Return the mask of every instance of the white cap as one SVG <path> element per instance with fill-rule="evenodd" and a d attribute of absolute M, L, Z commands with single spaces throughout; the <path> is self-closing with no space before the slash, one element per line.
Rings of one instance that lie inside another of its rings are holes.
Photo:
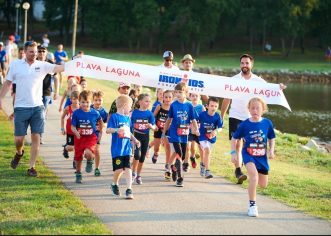
<path fill-rule="evenodd" d="M 165 51 L 163 55 L 163 58 L 169 58 L 167 57 L 173 58 L 173 53 L 170 51 Z"/>

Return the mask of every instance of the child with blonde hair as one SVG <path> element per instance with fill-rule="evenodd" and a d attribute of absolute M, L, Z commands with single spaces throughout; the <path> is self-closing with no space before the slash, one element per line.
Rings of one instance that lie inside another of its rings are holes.
<path fill-rule="evenodd" d="M 236 151 L 236 144 L 242 137 L 244 141 L 244 146 L 242 150 L 243 161 L 246 167 L 249 179 L 248 193 L 249 199 L 249 203 L 248 216 L 254 217 L 258 217 L 258 209 L 256 203 L 256 191 L 257 185 L 263 188 L 267 187 L 269 167 L 268 158 L 272 160 L 275 156 L 274 152 L 275 146 L 275 134 L 272 122 L 268 119 L 261 116 L 267 111 L 267 104 L 260 98 L 251 98 L 248 104 L 248 109 L 251 117 L 242 122 L 235 133 L 233 134 L 231 142 L 232 151 L 231 151 L 233 163 L 238 160 L 238 154 Z M 267 147 L 269 143 L 269 151 Z"/>

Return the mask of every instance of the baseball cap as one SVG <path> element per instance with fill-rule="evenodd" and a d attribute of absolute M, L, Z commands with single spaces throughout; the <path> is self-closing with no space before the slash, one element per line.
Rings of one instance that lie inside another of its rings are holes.
<path fill-rule="evenodd" d="M 170 51 L 165 51 L 163 55 L 163 58 L 169 58 L 167 57 L 173 58 L 173 53 Z"/>
<path fill-rule="evenodd" d="M 44 50 L 48 49 L 43 45 L 38 45 L 37 49 L 40 50 L 40 49 Z"/>
<path fill-rule="evenodd" d="M 185 54 L 181 61 L 182 62 L 187 61 L 185 60 L 189 60 L 193 62 L 194 64 L 195 62 L 195 61 L 190 54 L 186 54 L 186 56 Z"/>
<path fill-rule="evenodd" d="M 15 39 L 14 35 L 10 35 L 9 38 L 9 40 L 14 41 Z"/>
<path fill-rule="evenodd" d="M 129 83 L 125 82 L 119 82 L 119 86 L 120 88 L 125 87 L 131 87 Z"/>

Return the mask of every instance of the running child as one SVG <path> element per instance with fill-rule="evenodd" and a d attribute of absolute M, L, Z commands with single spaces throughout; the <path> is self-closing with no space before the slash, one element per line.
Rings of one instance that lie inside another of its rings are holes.
<path fill-rule="evenodd" d="M 148 108 L 150 107 L 151 99 L 148 94 L 139 94 L 136 105 L 136 109 L 134 109 L 131 115 L 131 121 L 133 133 L 135 137 L 140 143 L 140 148 L 136 148 L 134 151 L 134 159 L 132 165 L 132 175 L 133 181 L 136 180 L 136 183 L 140 185 L 142 184 L 142 180 L 141 175 L 142 169 L 146 156 L 148 148 L 149 142 L 149 129 L 156 130 L 158 129 L 155 125 L 155 118 L 152 112 Z"/>
<path fill-rule="evenodd" d="M 165 132 L 169 129 L 169 140 L 171 149 L 171 153 L 175 154 L 170 156 L 170 163 L 174 163 L 175 160 L 175 165 L 171 164 L 172 175 L 173 181 L 176 181 L 176 187 L 183 187 L 182 165 L 182 161 L 185 159 L 186 147 L 188 139 L 190 122 L 192 122 L 192 132 L 198 136 L 199 136 L 199 132 L 197 124 L 196 117 L 193 106 L 191 103 L 186 102 L 186 94 L 188 90 L 188 87 L 186 83 L 180 82 L 175 87 L 175 96 L 177 100 L 172 103 L 170 107 L 167 120 L 162 135 L 165 136 Z"/>
<path fill-rule="evenodd" d="M 158 128 L 158 130 L 154 132 L 154 153 L 152 158 L 152 162 L 155 164 L 159 155 L 159 151 L 161 143 L 162 141 L 165 151 L 166 158 L 165 165 L 165 177 L 167 180 L 170 179 L 170 145 L 167 137 L 162 137 L 162 133 L 164 128 L 165 123 L 168 117 L 168 113 L 170 108 L 170 106 L 173 100 L 173 92 L 169 90 L 166 90 L 163 94 L 163 99 L 162 104 L 157 106 L 154 112 L 154 114 L 156 121 L 156 125 Z"/>
<path fill-rule="evenodd" d="M 93 94 L 93 103 L 91 107 L 92 108 L 99 112 L 99 113 L 101 116 L 103 123 L 106 123 L 108 115 L 106 111 L 103 107 L 103 101 L 104 93 L 101 91 L 95 91 Z M 96 176 L 100 176 L 101 174 L 99 167 L 100 167 L 100 143 L 102 136 L 102 127 L 96 126 L 97 130 L 96 131 L 99 138 L 99 139 L 96 146 L 95 155 L 95 166 L 94 175 Z"/>
<path fill-rule="evenodd" d="M 71 104 L 70 101 L 70 94 L 75 91 L 81 91 L 81 86 L 78 84 L 77 83 L 76 77 L 70 77 L 67 82 L 68 84 L 67 88 L 64 92 L 61 99 L 59 108 L 59 112 L 60 112 L 66 107 Z M 65 104 L 64 106 L 62 105 Z"/>
<path fill-rule="evenodd" d="M 71 152 L 74 151 L 74 134 L 71 129 L 71 125 L 72 115 L 75 110 L 79 109 L 79 93 L 80 92 L 76 91 L 71 93 L 71 102 L 72 104 L 66 107 L 63 111 L 61 118 L 61 131 L 63 135 L 66 135 L 66 143 L 63 148 L 63 155 L 67 160 L 69 157 L 69 153 L 67 152 Z M 73 168 L 76 169 L 75 161 L 73 161 Z M 66 118 L 66 125 L 64 129 L 64 122 Z"/>
<path fill-rule="evenodd" d="M 185 159 L 183 165 L 183 171 L 187 172 L 189 168 L 189 165 L 188 160 L 190 159 L 192 167 L 192 168 L 196 168 L 197 163 L 196 165 L 195 152 L 196 144 L 198 144 L 199 152 L 200 152 L 200 156 L 202 156 L 202 150 L 199 144 L 199 137 L 192 133 L 190 128 L 190 134 L 189 132 L 187 147 Z M 189 94 L 189 98 L 194 108 L 197 117 L 198 127 L 200 126 L 199 117 L 199 116 L 202 112 L 206 110 L 204 106 L 201 104 L 200 95 L 196 93 L 191 93 Z"/>
<path fill-rule="evenodd" d="M 199 117 L 200 123 L 200 130 L 199 128 L 200 133 L 199 140 L 202 151 L 200 166 L 200 175 L 207 179 L 214 178 L 210 170 L 210 162 L 211 156 L 210 156 L 213 146 L 216 141 L 217 134 L 222 130 L 223 122 L 218 112 L 216 112 L 218 108 L 219 102 L 218 98 L 213 97 L 209 97 L 207 105 L 207 111 L 202 112 Z"/>
<path fill-rule="evenodd" d="M 260 98 L 251 98 L 248 104 L 248 109 L 251 116 L 240 124 L 236 132 L 232 135 L 231 146 L 232 162 L 233 162 L 238 160 L 238 153 L 235 152 L 237 142 L 243 137 L 244 142 L 244 146 L 242 150 L 243 161 L 246 167 L 249 179 L 250 179 L 248 189 L 249 203 L 248 216 L 254 217 L 258 217 L 258 210 L 256 202 L 256 191 L 257 185 L 263 188 L 267 187 L 268 181 L 268 175 L 269 169 L 268 158 L 272 160 L 275 156 L 274 152 L 275 146 L 275 134 L 272 122 L 268 119 L 261 116 L 267 111 L 267 104 Z M 269 142 L 269 151 L 267 145 Z"/>
<path fill-rule="evenodd" d="M 85 157 L 87 160 L 85 171 L 89 174 L 92 170 L 93 164 L 93 160 L 95 156 L 95 149 L 100 137 L 97 136 L 97 126 L 101 127 L 100 128 L 100 133 L 102 132 L 103 122 L 101 117 L 99 113 L 95 110 L 90 108 L 92 103 L 93 95 L 92 91 L 85 90 L 80 93 L 79 98 L 80 108 L 74 111 L 72 117 L 72 123 L 71 128 L 74 135 L 74 143 L 76 167 L 76 183 L 81 183 L 82 179 L 81 169 L 83 157 Z"/>
<path fill-rule="evenodd" d="M 111 186 L 112 193 L 116 196 L 120 196 L 119 185 L 119 180 L 124 171 L 127 186 L 126 195 L 126 199 L 133 199 L 132 186 L 132 172 L 130 168 L 130 158 L 132 151 L 132 144 L 130 140 L 132 140 L 135 146 L 140 147 L 140 143 L 134 136 L 130 131 L 131 122 L 129 115 L 132 105 L 132 99 L 127 95 L 120 95 L 116 100 L 116 104 L 117 112 L 112 114 L 108 122 L 107 127 L 106 134 L 112 134 L 111 145 L 111 151 L 113 170 L 114 171 L 113 182 Z"/>

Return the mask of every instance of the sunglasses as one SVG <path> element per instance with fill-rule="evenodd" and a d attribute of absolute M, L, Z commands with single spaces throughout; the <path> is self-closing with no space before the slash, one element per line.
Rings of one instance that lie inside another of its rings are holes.
<path fill-rule="evenodd" d="M 38 50 L 38 53 L 45 53 L 47 51 L 43 50 Z"/>
<path fill-rule="evenodd" d="M 164 60 L 168 62 L 169 61 L 173 61 L 173 59 L 166 59 Z"/>

